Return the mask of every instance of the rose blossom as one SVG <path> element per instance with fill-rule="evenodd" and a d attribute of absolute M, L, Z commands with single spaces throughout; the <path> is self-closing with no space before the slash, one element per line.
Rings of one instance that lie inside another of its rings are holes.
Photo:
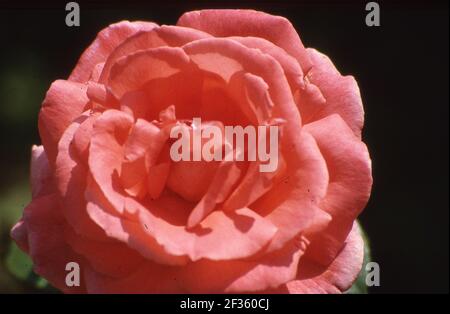
<path fill-rule="evenodd" d="M 66 293 L 217 293 L 226 292 L 339 293 L 349 288 L 362 267 L 363 242 L 355 220 L 367 202 L 372 185 L 370 156 L 361 138 L 364 112 L 357 83 L 353 77 L 341 75 L 326 56 L 311 48 L 305 48 L 290 22 L 284 18 L 250 10 L 206 10 L 185 13 L 175 26 L 159 26 L 153 23 L 124 21 L 105 28 L 82 55 L 68 79 L 55 81 L 46 94 L 39 116 L 39 131 L 43 146 L 33 146 L 31 165 L 32 200 L 11 233 L 18 245 L 32 257 L 35 272 Z M 169 156 L 171 141 L 169 134 L 172 127 L 183 127 L 192 133 L 192 117 L 200 117 L 206 125 L 280 125 L 279 164 L 275 172 L 259 172 L 259 161 L 172 161 Z M 80 287 L 69 287 L 65 285 L 66 265 L 69 261 L 79 263 L 81 271 Z"/>

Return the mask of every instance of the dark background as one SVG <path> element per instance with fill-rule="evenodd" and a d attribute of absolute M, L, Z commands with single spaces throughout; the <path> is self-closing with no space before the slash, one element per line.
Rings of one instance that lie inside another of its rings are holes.
<path fill-rule="evenodd" d="M 182 12 L 203 8 L 251 8 L 286 17 L 292 22 L 306 47 L 313 47 L 328 55 L 342 73 L 355 75 L 360 87 L 366 112 L 364 136 L 372 157 L 374 182 L 372 196 L 360 219 L 371 241 L 373 260 L 381 265 L 381 286 L 372 288 L 371 293 L 423 293 L 448 292 L 449 288 L 449 175 L 449 38 L 448 1 L 377 1 L 381 8 L 381 27 L 367 27 L 365 23 L 365 4 L 369 1 L 307 1 L 285 2 L 275 1 L 189 2 L 161 1 L 165 4 L 155 4 L 148 1 L 77 1 L 81 8 L 81 26 L 69 28 L 65 24 L 65 0 L 59 3 L 47 1 L 0 1 L 0 147 L 0 259 L 10 247 L 8 231 L 30 197 L 27 176 L 31 145 L 40 143 L 37 131 L 37 113 L 46 91 L 54 79 L 67 77 L 84 49 L 91 43 L 97 32 L 111 23 L 121 20 L 150 20 L 160 24 L 175 24 Z M 0 291 L 11 292 L 29 291 L 3 269 L 0 263 Z"/>

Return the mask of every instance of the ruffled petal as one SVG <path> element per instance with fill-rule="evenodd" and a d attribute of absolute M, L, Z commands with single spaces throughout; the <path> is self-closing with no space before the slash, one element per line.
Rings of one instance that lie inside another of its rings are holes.
<path fill-rule="evenodd" d="M 46 154 L 43 146 L 39 146 L 33 145 L 32 150 L 30 170 L 30 177 L 32 193 L 32 199 L 34 199 L 45 196 L 45 195 L 54 194 L 55 190 L 55 186 L 53 176 L 51 172 Z M 29 253 L 28 232 L 26 224 L 23 217 L 11 228 L 11 236 L 20 248 L 25 252 Z"/>
<path fill-rule="evenodd" d="M 187 161 L 171 162 L 171 170 L 168 177 L 167 183 L 167 187 L 188 201 L 195 202 L 201 200 L 207 191 L 214 177 L 214 175 L 217 170 L 219 163 L 214 161 L 209 162 L 203 161 Z M 190 182 L 190 185 L 185 183 Z"/>
<path fill-rule="evenodd" d="M 61 215 L 58 206 L 58 197 L 54 194 L 49 194 L 35 199 L 25 208 L 23 218 L 23 224 L 26 228 L 29 249 L 28 251 L 34 264 L 33 267 L 35 272 L 48 280 L 54 286 L 66 293 L 81 293 L 85 292 L 84 282 L 80 280 L 80 287 L 67 287 L 65 280 L 67 274 L 66 265 L 71 262 L 77 262 L 80 266 L 80 270 L 82 273 L 85 263 L 82 257 L 73 252 L 71 248 L 66 243 L 61 235 L 64 233 L 65 220 Z"/>
<path fill-rule="evenodd" d="M 133 124 L 133 120 L 128 114 L 115 110 L 106 110 L 95 122 L 89 150 L 89 169 L 94 179 L 98 184 L 106 197 L 118 213 L 123 213 L 124 207 L 124 191 L 120 182 L 122 163 L 124 155 L 124 145 L 128 137 Z"/>
<path fill-rule="evenodd" d="M 157 126 L 142 119 L 138 119 L 131 130 L 128 138 L 124 146 L 124 158 L 120 176 L 122 185 L 129 195 L 143 197 L 147 191 L 147 179 L 150 172 L 150 168 L 155 165 L 163 147 L 168 137 L 166 133 L 160 130 Z"/>
<path fill-rule="evenodd" d="M 339 115 L 332 115 L 307 125 L 303 128 L 314 137 L 327 164 L 330 177 L 327 193 L 320 206 L 332 216 L 332 221 L 325 230 L 312 240 L 312 244 L 308 251 L 308 256 L 326 265 L 337 255 L 349 233 L 352 228 L 353 222 L 365 206 L 369 198 L 372 184 L 371 167 L 371 161 L 365 144 L 356 137 Z"/>
<path fill-rule="evenodd" d="M 249 122 L 255 126 L 265 125 L 270 118 L 274 105 L 269 93 L 269 86 L 261 77 L 242 71 L 236 73 L 231 77 L 227 92 L 231 94 L 234 101 L 240 106 L 238 107 L 247 118 Z M 234 124 L 238 124 L 237 120 Z"/>
<path fill-rule="evenodd" d="M 364 122 L 364 112 L 360 92 L 356 80 L 351 76 L 342 76 L 337 70 L 331 61 L 328 57 L 313 49 L 308 48 L 307 50 L 310 57 L 313 62 L 313 66 L 310 72 L 308 73 L 307 78 L 311 83 L 317 86 L 326 101 L 325 105 L 318 104 L 319 110 L 311 110 L 301 116 L 305 123 L 309 123 L 323 118 L 334 113 L 339 114 L 360 140 L 361 132 Z M 302 110 L 302 96 L 300 96 L 299 102 L 300 110 Z"/>
<path fill-rule="evenodd" d="M 144 119 L 148 116 L 149 110 L 150 112 L 152 106 L 150 105 L 149 100 L 145 92 L 140 90 L 135 91 L 127 92 L 122 98 L 120 102 L 120 111 L 124 112 L 132 116 L 135 120 L 140 119 Z"/>
<path fill-rule="evenodd" d="M 261 94 L 269 97 L 274 106 L 272 114 L 273 119 L 280 118 L 287 121 L 286 130 L 287 136 L 290 137 L 298 133 L 301 127 L 301 119 L 290 88 L 281 66 L 273 57 L 258 50 L 249 48 L 233 40 L 224 38 L 199 39 L 182 47 L 190 58 L 201 70 L 218 76 L 228 83 L 237 75 L 242 71 L 252 74 L 251 82 L 255 83 L 255 78 L 259 77 L 263 80 L 253 86 L 253 90 L 258 89 L 264 91 L 264 85 L 270 86 L 269 95 Z M 249 125 L 233 110 L 234 115 L 227 115 L 220 112 L 222 116 L 214 118 L 228 125 L 234 125 L 238 124 L 243 125 Z M 229 107 L 233 104 L 233 100 L 228 98 Z M 210 106 L 212 111 L 215 112 L 217 106 Z M 216 100 L 216 97 L 210 97 L 211 100 Z"/>
<path fill-rule="evenodd" d="M 147 234 L 144 230 L 146 227 L 138 222 L 129 218 L 118 216 L 116 211 L 104 196 L 99 187 L 92 178 L 88 178 L 88 185 L 86 191 L 86 198 L 88 202 L 87 207 L 87 211 L 92 220 L 105 231 L 108 236 L 125 244 L 138 252 L 147 259 L 161 264 L 170 265 L 181 265 L 186 264 L 188 260 L 186 256 L 179 255 L 177 256 L 167 253 L 161 245 L 157 243 L 155 239 Z"/>
<path fill-rule="evenodd" d="M 181 280 L 189 293 L 231 293 L 256 292 L 277 287 L 292 280 L 296 275 L 298 262 L 303 252 L 301 244 L 292 242 L 287 245 L 282 249 L 267 255 L 257 260 L 249 260 L 211 261 L 206 259 L 193 263 L 187 265 L 183 270 L 181 276 Z"/>
<path fill-rule="evenodd" d="M 263 38 L 282 48 L 296 59 L 301 65 L 305 73 L 311 68 L 311 62 L 307 53 L 296 31 L 290 22 L 286 18 L 252 10 L 202 10 L 183 13 L 176 25 L 194 28 L 208 33 L 216 37 L 222 37 L 239 36 L 243 37 L 250 36 Z"/>
<path fill-rule="evenodd" d="M 224 210 L 230 210 L 248 206 L 256 201 L 272 188 L 276 182 L 279 182 L 286 173 L 286 165 L 282 156 L 279 160 L 278 168 L 273 172 L 260 172 L 260 162 L 251 162 L 246 172 L 242 179 L 223 205 Z"/>
<path fill-rule="evenodd" d="M 87 167 L 88 163 L 89 149 L 91 139 L 93 132 L 93 126 L 96 120 L 100 116 L 99 112 L 87 112 L 76 121 L 80 122 L 79 126 L 75 132 L 73 136 L 72 144 L 74 148 L 74 152 L 79 159 L 78 159 L 83 165 Z"/>
<path fill-rule="evenodd" d="M 98 241 L 81 236 L 77 234 L 68 226 L 64 230 L 64 236 L 65 240 L 71 247 L 74 251 L 84 257 L 89 263 L 94 270 L 103 274 L 113 277 L 123 277 L 133 272 L 145 261 L 143 256 L 138 253 L 121 242 L 117 241 L 107 243 Z"/>
<path fill-rule="evenodd" d="M 81 115 L 89 100 L 86 95 L 86 85 L 69 81 L 58 80 L 53 82 L 44 99 L 39 116 L 39 133 L 49 161 L 52 168 L 55 162 L 57 153 L 57 146 L 60 139 L 65 130 L 74 119 Z"/>
<path fill-rule="evenodd" d="M 39 146 L 33 145 L 32 150 L 31 162 L 30 171 L 30 175 L 32 194 L 32 198 L 34 198 L 51 193 L 55 192 L 55 186 L 53 181 L 53 177 L 45 151 L 43 146 Z"/>
<path fill-rule="evenodd" d="M 242 171 L 234 161 L 228 161 L 224 160 L 217 169 L 213 179 L 210 184 L 205 194 L 189 215 L 187 223 L 187 227 L 190 228 L 194 227 L 198 224 L 210 213 L 216 208 L 216 205 L 222 203 L 230 194 L 240 178 Z"/>
<path fill-rule="evenodd" d="M 154 28 L 148 31 L 139 32 L 129 38 L 112 51 L 106 62 L 100 77 L 99 82 L 107 84 L 112 66 L 121 58 L 134 53 L 140 50 L 147 50 L 153 48 L 168 46 L 173 47 L 178 47 L 195 40 L 210 37 L 210 35 L 206 33 L 193 29 L 189 28 L 174 26 L 170 26 L 163 25 L 163 26 Z"/>
<path fill-rule="evenodd" d="M 148 261 L 136 269 L 136 271 L 127 276 L 119 278 L 115 278 L 98 273 L 91 267 L 87 267 L 85 274 L 86 288 L 88 293 L 97 294 L 165 294 L 184 293 L 187 291 L 181 287 L 177 272 L 179 268 L 170 266 L 162 265 Z"/>
<path fill-rule="evenodd" d="M 153 166 L 149 168 L 149 173 L 147 179 L 147 191 L 149 195 L 153 200 L 159 198 L 165 187 L 170 173 L 171 165 L 170 160 L 160 160 L 162 161 Z"/>
<path fill-rule="evenodd" d="M 25 223 L 22 217 L 12 228 L 10 232 L 10 234 L 11 238 L 15 241 L 17 245 L 20 249 L 28 254 L 29 254 L 28 233 L 28 231 Z"/>
<path fill-rule="evenodd" d="M 241 260 L 219 261 L 212 261 L 205 259 L 180 267 L 173 267 L 161 265 L 150 262 L 144 264 L 133 273 L 123 278 L 116 279 L 104 276 L 88 269 L 86 280 L 87 290 L 91 293 L 231 293 L 254 292 L 277 287 L 295 278 L 298 262 L 303 251 L 294 244 L 290 244 L 284 249 L 269 255 L 259 261 Z"/>
<path fill-rule="evenodd" d="M 120 99 L 125 93 L 139 89 L 146 83 L 152 80 L 169 77 L 183 70 L 187 70 L 190 66 L 189 59 L 182 49 L 177 47 L 160 47 L 142 51 L 139 51 L 135 53 L 121 58 L 112 66 L 108 82 L 108 86 L 116 98 Z"/>
<path fill-rule="evenodd" d="M 74 144 L 74 136 L 83 124 L 91 118 L 85 115 L 71 124 L 66 130 L 61 139 L 59 144 L 58 153 L 54 175 L 55 174 L 57 190 L 61 198 L 62 210 L 62 214 L 77 233 L 82 234 L 92 239 L 96 239 L 100 241 L 108 241 L 104 233 L 88 216 L 86 210 L 86 201 L 84 195 L 84 191 L 86 184 L 87 168 L 85 163 L 81 162 L 80 158 L 77 154 L 76 146 Z"/>
<path fill-rule="evenodd" d="M 303 294 L 306 293 L 312 294 L 333 293 L 339 293 L 344 292 L 350 288 L 352 284 L 356 279 L 361 269 L 364 256 L 364 242 L 360 234 L 359 228 L 355 222 L 341 250 L 335 259 L 327 266 L 320 265 L 310 261 L 307 257 L 303 257 L 300 261 L 296 280 L 290 282 L 278 290 L 278 292 Z"/>
<path fill-rule="evenodd" d="M 213 260 L 230 260 L 252 256 L 270 242 L 277 229 L 273 224 L 248 208 L 243 208 L 232 212 L 214 211 L 207 216 L 202 222 L 195 227 L 187 230 L 185 226 L 187 219 L 188 209 L 182 213 L 180 208 L 176 214 L 167 207 L 171 203 L 165 204 L 155 202 L 142 205 L 130 199 L 127 205 L 138 213 L 140 221 L 146 232 L 163 245 L 166 251 L 174 255 L 188 255 L 191 260 L 195 261 L 205 258 Z M 181 216 L 176 224 L 172 221 L 177 215 Z"/>
<path fill-rule="evenodd" d="M 127 38 L 140 31 L 147 31 L 157 26 L 156 24 L 147 22 L 135 22 L 124 21 L 111 25 L 99 32 L 99 33 L 93 42 L 83 53 L 78 61 L 76 66 L 67 80 L 83 83 L 89 80 L 97 64 L 105 62 L 107 58 L 113 50 Z"/>
<path fill-rule="evenodd" d="M 222 78 L 225 82 L 229 82 L 232 77 L 242 71 L 250 73 L 255 77 L 260 77 L 267 86 L 270 86 L 269 95 L 276 109 L 273 113 L 273 118 L 284 118 L 289 117 L 288 122 L 288 129 L 295 129 L 299 131 L 301 127 L 301 122 L 299 113 L 294 101 L 292 93 L 282 68 L 278 62 L 271 56 L 263 53 L 259 50 L 249 48 L 233 40 L 224 38 L 213 38 L 198 40 L 183 46 L 183 50 L 188 54 L 190 58 L 201 70 L 215 74 Z M 264 90 L 262 82 L 258 88 Z"/>
<path fill-rule="evenodd" d="M 331 219 L 330 215 L 319 207 L 320 202 L 326 194 L 328 183 L 328 173 L 325 162 L 317 145 L 312 136 L 307 133 L 302 131 L 297 137 L 295 144 L 298 150 L 296 159 L 290 158 L 291 163 L 287 162 L 287 170 L 285 175 L 274 185 L 272 189 L 250 206 L 261 215 L 270 221 L 278 227 L 278 231 L 271 243 L 268 249 L 269 251 L 278 249 L 290 240 L 300 233 L 313 234 L 322 230 L 327 226 Z M 283 151 L 283 156 L 289 157 L 289 151 Z"/>
<path fill-rule="evenodd" d="M 261 52 L 265 53 L 271 56 L 279 62 L 282 67 L 285 74 L 292 89 L 295 90 L 300 88 L 304 88 L 303 71 L 300 65 L 295 58 L 290 55 L 283 49 L 275 45 L 271 42 L 262 38 L 248 36 L 246 37 L 229 37 L 232 39 L 250 48 L 253 48 L 261 50 Z"/>

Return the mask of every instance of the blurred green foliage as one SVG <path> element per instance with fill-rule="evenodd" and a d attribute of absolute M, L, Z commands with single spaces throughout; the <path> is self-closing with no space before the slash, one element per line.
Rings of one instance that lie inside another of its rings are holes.
<path fill-rule="evenodd" d="M 29 162 L 32 144 L 39 144 L 37 128 L 37 117 L 41 103 L 50 82 L 45 66 L 39 62 L 40 55 L 25 50 L 21 52 L 15 52 L 15 57 L 3 58 L 0 62 L 0 138 L 2 145 L 2 150 L 0 162 L 0 170 L 3 178 L 0 182 L 0 293 L 40 292 L 47 287 L 47 282 L 32 272 L 32 263 L 28 256 L 20 250 L 10 238 L 10 229 L 20 218 L 25 207 L 29 203 L 31 196 L 28 177 L 29 169 Z"/>
<path fill-rule="evenodd" d="M 48 285 L 47 281 L 35 274 L 32 269 L 32 262 L 28 255 L 21 251 L 11 239 L 9 234 L 12 226 L 20 219 L 23 209 L 30 200 L 31 196 L 28 180 L 21 178 L 17 182 L 6 189 L 4 189 L 0 195 L 0 285 L 0 293 L 43 292 L 52 292 L 52 288 Z"/>
<path fill-rule="evenodd" d="M 8 269 L 7 264 L 19 267 L 27 268 L 27 274 L 31 266 L 31 262 L 28 259 L 25 254 L 19 255 L 12 259 L 9 260 L 10 252 L 15 251 L 20 251 L 10 239 L 9 232 L 12 225 L 20 218 L 22 210 L 29 200 L 30 199 L 29 186 L 26 180 L 18 180 L 18 181 L 8 188 L 1 191 L 0 198 L 0 292 L 23 292 L 29 289 L 17 276 L 21 272 L 17 269 L 15 275 Z"/>
<path fill-rule="evenodd" d="M 366 294 L 369 292 L 366 283 L 366 277 L 368 273 L 366 270 L 366 267 L 367 263 L 371 262 L 372 260 L 370 249 L 370 242 L 366 233 L 363 229 L 361 225 L 362 224 L 359 224 L 362 237 L 363 237 L 364 243 L 364 258 L 362 268 L 355 282 L 352 287 L 348 290 L 345 292 L 348 294 Z"/>

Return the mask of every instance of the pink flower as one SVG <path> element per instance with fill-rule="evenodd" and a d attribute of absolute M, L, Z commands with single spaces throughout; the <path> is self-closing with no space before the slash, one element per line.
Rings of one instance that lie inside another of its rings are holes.
<path fill-rule="evenodd" d="M 32 257 L 35 271 L 64 292 L 115 293 L 191 293 L 254 292 L 335 293 L 348 289 L 361 269 L 363 257 L 363 242 L 355 221 L 369 198 L 372 183 L 370 157 L 361 137 L 364 114 L 358 87 L 354 77 L 341 75 L 326 56 L 313 49 L 306 49 L 289 21 L 284 18 L 250 10 L 205 10 L 185 13 L 175 26 L 159 26 L 153 23 L 124 21 L 105 28 L 83 54 L 68 80 L 56 80 L 48 91 L 39 114 L 39 130 L 43 146 L 33 146 L 31 163 L 32 201 L 26 208 L 22 218 L 12 230 L 12 236 L 19 246 Z M 171 141 L 167 132 L 175 125 L 188 124 L 195 117 L 217 125 L 265 125 L 282 120 L 279 148 L 280 164 L 275 172 L 259 172 L 258 162 L 171 161 L 169 154 Z M 66 265 L 69 261 L 79 263 L 82 275 L 80 287 L 66 287 Z"/>

